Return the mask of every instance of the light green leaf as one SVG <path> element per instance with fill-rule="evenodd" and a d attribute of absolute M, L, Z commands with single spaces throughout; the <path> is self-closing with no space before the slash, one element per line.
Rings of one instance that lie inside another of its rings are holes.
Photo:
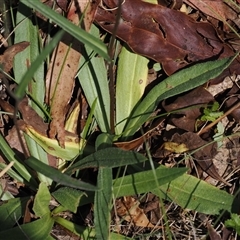
<path fill-rule="evenodd" d="M 43 163 L 37 159 L 33 157 L 29 157 L 25 162 L 25 163 L 36 171 L 41 173 L 52 179 L 57 183 L 63 185 L 78 189 L 81 189 L 90 191 L 94 191 L 98 190 L 98 188 L 90 184 L 84 182 L 80 180 L 72 178 L 69 176 L 63 173 L 62 173 L 58 170 L 47 165 Z"/>
<path fill-rule="evenodd" d="M 40 183 L 38 191 L 35 197 L 33 206 L 33 210 L 36 216 L 41 217 L 42 217 L 47 214 L 50 214 L 49 204 L 51 199 L 51 196 L 46 184 L 46 183 L 41 182 L 43 183 Z"/>
<path fill-rule="evenodd" d="M 231 219 L 229 219 L 225 221 L 225 225 L 226 227 L 230 227 L 234 229 L 237 233 L 239 236 L 240 234 L 240 216 L 236 214 L 231 214 Z"/>
<path fill-rule="evenodd" d="M 100 128 L 102 132 L 109 132 L 110 106 L 110 99 L 108 83 L 106 66 L 103 58 L 96 56 L 92 49 L 86 46 L 86 54 L 83 55 L 80 61 L 80 70 L 78 74 L 80 83 L 82 87 L 87 100 L 89 105 L 92 106 L 95 100 L 98 99 L 94 110 L 94 115 Z M 93 24 L 89 32 L 95 36 L 99 36 L 99 31 Z"/>
<path fill-rule="evenodd" d="M 78 208 L 81 197 L 84 195 L 84 192 L 74 189 L 66 187 L 63 187 L 56 190 L 56 191 L 52 193 L 52 195 L 65 209 L 69 210 L 74 213 L 76 213 Z"/>
<path fill-rule="evenodd" d="M 16 198 L 8 200 L 8 202 L 3 203 L 0 207 L 0 232 L 7 229 L 11 229 L 16 223 L 20 218 L 20 217 L 24 215 L 25 210 L 27 202 L 29 199 L 29 197 L 24 197 L 22 198 Z M 0 237 L 0 239 L 6 239 L 6 236 L 3 238 Z"/>
<path fill-rule="evenodd" d="M 119 56 L 116 85 L 116 126 L 115 128 L 116 132 L 116 136 L 121 134 L 127 119 L 134 107 L 143 95 L 147 82 L 148 71 L 148 67 L 147 65 L 149 61 L 147 58 L 131 52 L 125 47 L 123 47 Z"/>
<path fill-rule="evenodd" d="M 25 133 L 35 141 L 40 146 L 48 153 L 54 156 L 61 158 L 65 160 L 71 160 L 77 156 L 85 145 L 85 141 L 76 139 L 76 137 L 67 136 L 65 143 L 65 148 L 61 147 L 56 139 L 52 139 L 47 137 L 48 136 L 43 135 L 35 130 L 32 126 L 28 125 L 25 129 Z"/>
<path fill-rule="evenodd" d="M 226 210 L 230 212 L 233 204 L 234 197 L 226 192 L 215 187 L 197 178 L 187 174 L 183 174 L 185 175 L 180 176 L 174 180 L 169 183 L 159 186 L 162 193 L 160 197 L 164 198 L 168 198 L 180 206 L 185 209 L 195 210 L 202 213 L 209 214 L 213 214 L 211 215 L 218 214 L 222 210 Z M 158 194 L 159 191 L 153 191 L 153 193 Z"/>
<path fill-rule="evenodd" d="M 110 57 L 108 55 L 107 49 L 105 45 L 102 41 L 88 33 L 84 30 L 80 28 L 80 27 L 73 24 L 68 20 L 56 12 L 39 1 L 27 0 L 22 0 L 21 2 L 27 6 L 31 8 L 33 8 L 42 14 L 42 15 L 56 23 L 64 30 L 70 34 L 78 40 L 84 44 L 88 46 L 101 56 L 107 60 L 110 61 Z"/>
<path fill-rule="evenodd" d="M 142 101 L 137 104 L 134 109 L 130 116 L 124 129 L 123 137 L 128 137 L 132 136 L 149 117 L 155 109 L 160 102 L 164 99 L 174 96 L 192 89 L 203 84 L 209 80 L 215 78 L 220 74 L 230 65 L 234 58 L 227 58 L 219 60 L 206 62 L 194 65 L 194 66 L 184 69 L 174 74 L 163 81 L 153 88 Z"/>

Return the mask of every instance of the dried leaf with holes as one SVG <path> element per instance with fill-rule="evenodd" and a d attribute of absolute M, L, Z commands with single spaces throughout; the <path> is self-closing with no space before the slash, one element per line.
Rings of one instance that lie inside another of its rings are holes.
<path fill-rule="evenodd" d="M 49 136 L 52 138 L 58 138 L 59 144 L 63 149 L 65 146 L 65 128 L 64 128 L 67 111 L 67 106 L 71 98 L 75 80 L 76 75 L 78 70 L 78 66 L 80 58 L 81 43 L 76 40 L 71 36 L 66 33 L 62 40 L 58 45 L 53 54 L 47 75 L 46 80 L 46 101 L 51 107 L 50 111 L 52 119 L 50 126 Z M 85 0 L 86 1 L 73 1 L 70 6 L 68 11 L 67 18 L 73 23 L 77 25 L 80 23 L 80 10 L 87 16 L 84 20 L 85 28 L 87 32 L 89 30 L 94 16 L 97 5 L 97 3 L 95 2 L 89 4 L 89 1 Z"/>

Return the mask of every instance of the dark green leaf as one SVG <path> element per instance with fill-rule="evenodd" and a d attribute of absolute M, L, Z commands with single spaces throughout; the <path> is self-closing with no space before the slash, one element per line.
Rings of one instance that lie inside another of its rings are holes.
<path fill-rule="evenodd" d="M 96 232 L 96 238 L 99 239 L 109 239 L 110 227 L 110 216 L 112 205 L 112 169 L 110 168 L 100 168 L 98 174 L 97 185 L 101 190 L 95 193 L 94 206 L 94 220 Z"/>
<path fill-rule="evenodd" d="M 27 202 L 29 199 L 29 197 L 26 197 L 22 198 L 18 198 L 12 199 L 7 202 L 2 204 L 0 207 L 0 231 L 2 231 L 10 228 L 14 226 L 21 216 L 25 215 L 24 214 Z M 4 239 L 6 238 L 1 238 Z"/>
<path fill-rule="evenodd" d="M 118 167 L 143 162 L 147 160 L 147 158 L 141 154 L 131 151 L 125 151 L 118 148 L 107 148 L 98 151 L 86 157 L 80 161 L 72 165 L 67 171 L 67 173 L 70 173 L 75 171 L 79 169 L 89 168 L 89 167 L 93 168 L 106 167 Z"/>
<path fill-rule="evenodd" d="M 185 209 L 195 210 L 202 213 L 209 214 L 218 214 L 222 210 L 226 210 L 230 212 L 233 204 L 234 197 L 226 192 L 215 187 L 197 178 L 187 174 L 183 174 L 185 175 L 180 176 L 174 180 L 169 183 L 160 186 L 160 190 L 162 191 L 161 197 L 170 199 L 180 206 Z M 155 194 L 158 194 L 158 191 L 154 191 Z"/>
<path fill-rule="evenodd" d="M 60 171 L 49 166 L 43 163 L 37 159 L 33 157 L 29 157 L 25 162 L 26 164 L 38 172 L 39 172 L 52 179 L 57 183 L 63 185 L 74 188 L 86 190 L 91 191 L 96 191 L 97 189 L 98 188 L 88 183 L 72 178 L 69 176 L 65 174 L 60 172 Z"/>
<path fill-rule="evenodd" d="M 61 187 L 63 188 L 60 188 L 54 192 L 53 191 L 52 195 L 65 209 L 69 210 L 74 213 L 76 213 L 78 208 L 81 197 L 85 194 L 84 193 L 78 190 L 71 188 L 65 187 Z"/>
<path fill-rule="evenodd" d="M 36 240 L 51 239 L 49 238 L 50 236 L 49 235 L 54 223 L 54 220 L 49 216 L 51 215 L 46 215 L 44 218 L 37 220 L 33 222 L 12 228 L 5 231 L 1 231 L 0 234 L 0 239 L 15 240 L 22 240 L 31 239 Z"/>
<path fill-rule="evenodd" d="M 152 191 L 160 186 L 169 182 L 185 173 L 188 170 L 185 168 L 164 168 L 160 167 L 156 169 L 155 170 L 157 179 L 156 179 L 155 178 L 152 170 L 151 170 L 140 172 L 122 177 L 117 179 L 113 181 L 113 186 L 114 196 L 116 197 L 133 195 L 134 194 L 139 194 Z M 156 186 L 156 180 L 157 180 L 158 184 L 158 186 Z"/>

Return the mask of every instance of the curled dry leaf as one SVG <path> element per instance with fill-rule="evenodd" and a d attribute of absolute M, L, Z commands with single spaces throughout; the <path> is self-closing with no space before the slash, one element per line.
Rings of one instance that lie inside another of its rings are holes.
<path fill-rule="evenodd" d="M 0 56 L 0 64 L 2 64 L 2 70 L 6 72 L 7 73 L 12 69 L 13 65 L 13 61 L 16 54 L 22 51 L 29 46 L 29 42 L 24 41 L 13 45 L 6 49 L 3 55 Z M 3 76 L 1 72 L 0 74 L 0 79 Z"/>
<path fill-rule="evenodd" d="M 133 51 L 139 54 L 150 58 L 161 63 L 166 73 L 170 75 L 177 70 L 182 68 L 191 63 L 209 59 L 216 59 L 234 55 L 233 51 L 228 45 L 224 44 L 218 36 L 214 28 L 211 24 L 204 22 L 197 22 L 182 12 L 159 5 L 153 4 L 138 0 L 125 0 L 121 7 L 121 19 L 117 31 L 117 36 L 128 44 Z M 101 27 L 110 32 L 113 32 L 115 28 L 116 10 L 112 11 L 107 11 L 99 6 L 96 17 L 96 21 Z M 104 3 L 110 8 L 117 7 L 118 0 L 105 0 Z"/>
<path fill-rule="evenodd" d="M 71 98 L 74 85 L 75 79 L 78 69 L 80 57 L 81 45 L 78 41 L 71 36 L 66 33 L 61 42 L 59 43 L 52 56 L 49 68 L 46 79 L 46 101 L 51 107 L 50 114 L 51 112 L 52 121 L 50 125 L 49 137 L 53 138 L 57 137 L 60 146 L 64 148 L 65 135 L 65 131 L 64 127 L 65 123 L 65 117 L 67 113 L 67 106 Z M 88 31 L 93 20 L 94 13 L 98 3 L 94 2 L 89 4 L 89 1 L 85 0 L 86 1 L 72 1 L 68 11 L 67 18 L 73 23 L 77 25 L 80 23 L 81 12 L 84 12 L 85 16 L 87 16 L 84 20 L 85 29 Z"/>

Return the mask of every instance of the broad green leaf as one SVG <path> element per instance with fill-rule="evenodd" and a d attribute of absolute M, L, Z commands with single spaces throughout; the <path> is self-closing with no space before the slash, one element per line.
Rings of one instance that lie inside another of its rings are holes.
<path fill-rule="evenodd" d="M 114 135 L 111 135 L 107 133 L 101 133 L 97 138 L 95 142 L 95 147 L 96 151 L 102 149 L 110 148 L 114 145 L 113 144 Z"/>
<path fill-rule="evenodd" d="M 73 172 L 77 170 L 91 167 L 92 168 L 107 167 L 111 167 L 111 168 L 123 166 L 132 164 L 136 164 L 147 160 L 147 158 L 141 154 L 138 153 L 133 151 L 127 151 L 112 147 L 113 148 L 110 148 L 102 149 L 88 156 L 76 163 L 71 166 L 66 172 L 69 173 Z"/>
<path fill-rule="evenodd" d="M 101 190 L 95 193 L 94 204 L 94 219 L 96 234 L 96 238 L 99 239 L 103 239 L 107 240 L 109 239 L 110 229 L 110 221 L 111 217 L 110 216 L 112 205 L 112 168 L 99 168 L 97 182 L 97 186 Z"/>
<path fill-rule="evenodd" d="M 80 83 L 82 87 L 87 100 L 89 105 L 92 106 L 95 100 L 98 99 L 94 110 L 94 115 L 102 132 L 109 132 L 110 107 L 110 99 L 108 83 L 107 72 L 106 66 L 103 58 L 99 57 L 100 56 L 95 56 L 95 54 L 91 48 L 86 46 L 86 53 L 82 57 L 80 61 L 80 70 L 78 74 Z M 98 37 L 99 32 L 93 24 L 89 32 Z"/>
<path fill-rule="evenodd" d="M 1 205 L 0 208 L 0 232 L 7 229 L 11 229 L 16 223 L 24 214 L 27 202 L 29 199 L 29 197 L 23 197 L 21 198 L 16 198 L 9 200 Z M 6 236 L 3 238 L 0 237 L 0 239 L 6 239 Z"/>
<path fill-rule="evenodd" d="M 156 185 L 156 180 L 154 175 L 153 174 L 152 170 L 144 171 L 125 176 L 117 179 L 113 181 L 113 188 L 114 196 L 117 197 L 126 196 L 144 193 L 147 192 L 151 192 L 155 189 L 162 185 L 167 183 L 180 176 L 184 174 L 187 170 L 186 168 L 164 168 L 160 167 L 156 169 L 155 169 L 158 185 Z"/>
<path fill-rule="evenodd" d="M 185 175 L 180 176 L 169 183 L 159 186 L 162 193 L 160 197 L 164 198 L 168 198 L 180 206 L 185 209 L 195 210 L 202 213 L 216 215 L 214 214 L 218 214 L 222 210 L 226 210 L 230 212 L 233 204 L 234 197 L 226 192 L 215 187 L 197 178 L 187 174 L 183 174 Z M 156 195 L 159 191 L 153 191 Z"/>
<path fill-rule="evenodd" d="M 14 74 L 16 82 L 20 83 L 23 77 L 32 63 L 36 60 L 41 51 L 42 46 L 41 39 L 39 36 L 39 32 L 38 25 L 33 23 L 31 18 L 32 14 L 31 9 L 27 7 L 20 2 L 18 6 L 18 9 L 16 17 L 16 23 L 17 27 L 15 29 L 14 34 L 15 38 L 14 42 L 17 43 L 24 41 L 30 42 L 30 46 L 26 48 L 26 49 L 15 56 L 14 65 L 13 69 L 15 74 Z M 44 61 L 38 63 L 38 67 L 36 68 L 32 77 L 29 83 L 29 87 L 31 94 L 36 101 L 42 105 L 43 105 L 44 101 L 45 92 L 44 69 Z M 43 112 L 39 108 L 33 101 L 30 101 L 30 104 L 37 113 L 42 117 L 44 116 Z M 36 20 L 37 18 L 33 19 Z"/>
<path fill-rule="evenodd" d="M 148 73 L 148 67 L 147 65 L 149 61 L 147 58 L 131 52 L 125 47 L 123 47 L 119 56 L 116 85 L 116 125 L 115 129 L 116 131 L 116 135 L 120 135 L 122 132 L 127 119 L 135 106 L 142 96 L 144 92 L 146 86 Z"/>
<path fill-rule="evenodd" d="M 84 182 L 80 180 L 75 179 L 63 173 L 62 173 L 58 170 L 43 163 L 37 159 L 33 157 L 29 157 L 25 162 L 25 163 L 36 171 L 41 173 L 52 179 L 57 183 L 63 185 L 78 189 L 81 189 L 90 191 L 94 191 L 98 190 L 98 188 L 90 184 Z"/>
<path fill-rule="evenodd" d="M 160 102 L 160 101 L 187 91 L 192 89 L 203 84 L 209 80 L 215 78 L 220 74 L 230 65 L 234 58 L 226 58 L 224 59 L 197 64 L 191 67 L 182 70 L 174 74 L 163 81 L 156 86 L 149 92 L 145 98 L 136 105 L 128 120 L 124 129 L 123 137 L 128 137 L 132 136 L 149 117 L 155 109 Z"/>
<path fill-rule="evenodd" d="M 65 187 L 63 187 L 56 190 L 56 191 L 52 193 L 52 195 L 65 209 L 69 210 L 74 213 L 76 213 L 78 208 L 81 197 L 84 195 L 84 192 L 71 188 Z"/>
<path fill-rule="evenodd" d="M 49 204 L 51 199 L 51 197 L 50 193 L 46 184 L 42 182 L 41 184 L 40 182 L 39 188 L 34 200 L 33 209 L 34 212 L 37 217 L 42 217 L 47 214 L 50 214 Z"/>
<path fill-rule="evenodd" d="M 38 185 L 33 175 L 32 175 L 30 170 L 25 164 L 15 153 L 8 144 L 5 139 L 2 135 L 2 133 L 0 133 L 1 152 L 2 152 L 6 159 L 10 162 L 14 161 L 14 163 L 13 167 L 21 177 L 25 179 L 25 181 L 24 183 L 28 184 L 30 188 L 31 188 L 34 190 L 36 189 Z"/>
<path fill-rule="evenodd" d="M 27 0 L 22 0 L 21 2 L 27 6 L 31 8 L 33 8 L 39 12 L 44 16 L 56 23 L 64 30 L 70 34 L 78 40 L 84 44 L 88 46 L 101 56 L 110 62 L 110 58 L 108 54 L 106 46 L 99 40 L 100 39 L 93 36 L 85 31 L 79 27 L 73 24 L 68 20 L 59 14 L 58 14 L 53 10 L 43 4 L 39 1 Z"/>
<path fill-rule="evenodd" d="M 25 224 L 3 231 L 0 232 L 0 239 L 15 240 L 17 239 L 20 240 L 32 239 L 37 240 L 53 239 L 54 238 L 50 238 L 50 232 L 53 226 L 54 222 L 53 218 L 52 217 L 51 219 L 50 214 L 40 219 L 30 223 Z"/>

